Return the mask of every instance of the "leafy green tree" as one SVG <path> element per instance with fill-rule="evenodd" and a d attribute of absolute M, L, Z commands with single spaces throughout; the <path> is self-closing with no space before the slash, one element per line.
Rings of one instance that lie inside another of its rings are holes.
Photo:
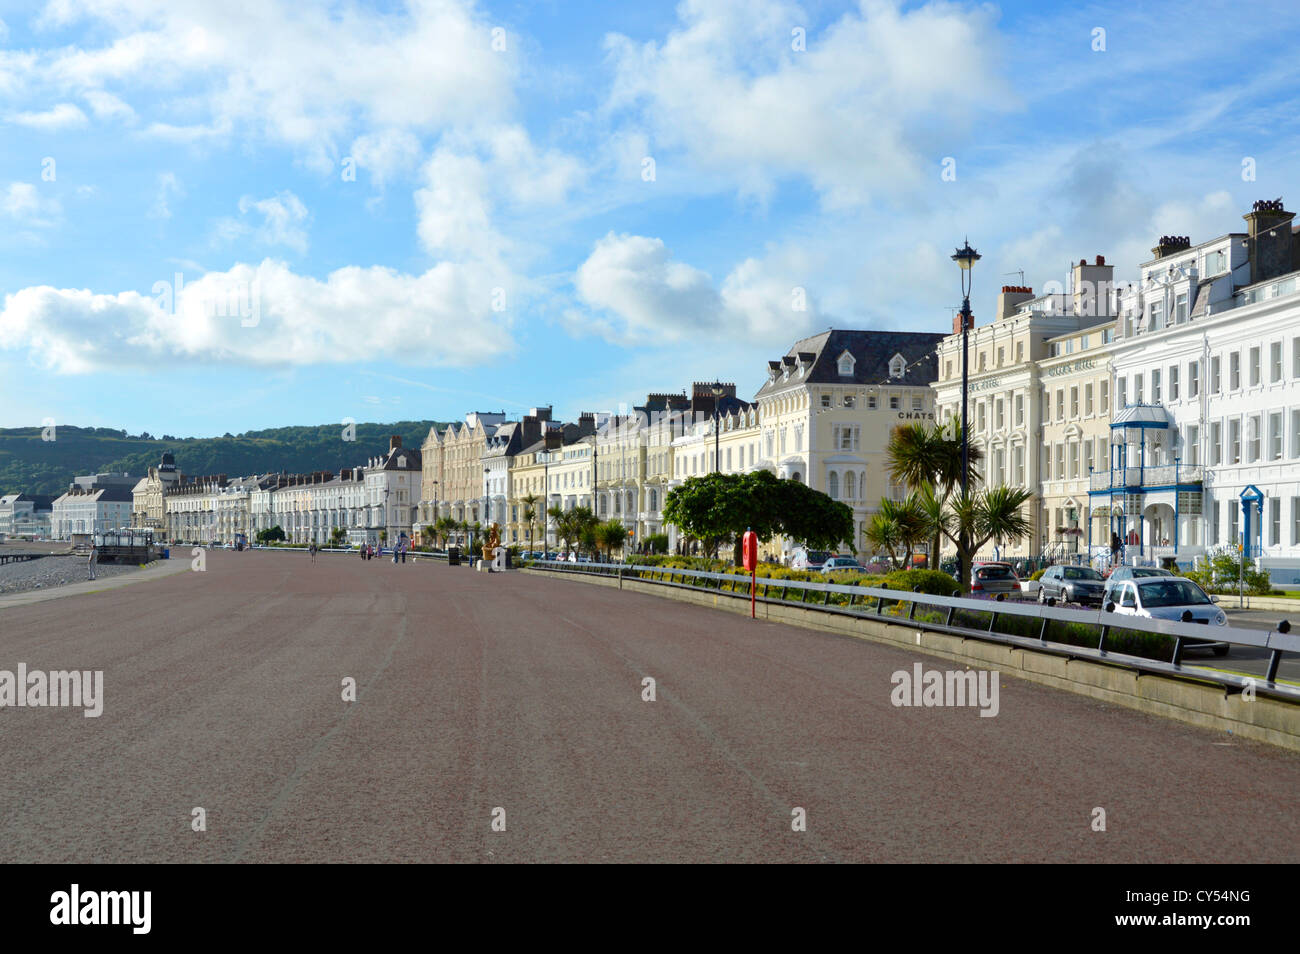
<path fill-rule="evenodd" d="M 852 509 L 799 481 L 780 479 L 765 469 L 741 474 L 714 473 L 689 478 L 666 495 L 664 507 L 664 519 L 714 549 L 721 543 L 737 539 L 748 529 L 753 531 L 761 542 L 767 542 L 778 534 L 818 549 L 835 547 L 853 537 Z M 739 562 L 740 554 L 737 546 L 735 559 Z"/>
<path fill-rule="evenodd" d="M 260 531 L 256 534 L 256 540 L 260 543 L 267 544 L 286 540 L 286 535 L 283 529 L 278 525 L 276 525 L 271 528 Z"/>
<path fill-rule="evenodd" d="M 341 547 L 346 532 L 340 527 L 334 527 L 331 533 L 330 540 L 330 545 L 335 548 Z"/>

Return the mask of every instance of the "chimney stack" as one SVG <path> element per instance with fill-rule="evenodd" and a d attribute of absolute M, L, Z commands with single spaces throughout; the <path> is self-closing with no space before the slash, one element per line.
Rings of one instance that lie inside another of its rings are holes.
<path fill-rule="evenodd" d="M 390 435 L 390 451 L 402 448 L 402 440 L 400 435 Z"/>
<path fill-rule="evenodd" d="M 1292 221 L 1294 214 L 1285 210 L 1282 199 L 1262 200 L 1254 202 L 1252 211 L 1243 216 L 1248 225 L 1249 238 L 1246 242 L 1250 266 L 1250 284 L 1270 280 L 1293 270 Z"/>
<path fill-rule="evenodd" d="M 998 297 L 996 320 L 1002 320 L 1010 317 L 1016 313 L 1020 305 L 1034 297 L 1032 288 L 1028 286 L 1003 285 Z M 954 334 L 961 334 L 961 320 L 959 314 L 954 319 Z M 973 328 L 973 319 L 971 324 Z"/>
<path fill-rule="evenodd" d="M 1082 317 L 1111 317 L 1115 310 L 1113 306 L 1114 296 L 1113 266 L 1106 265 L 1104 256 L 1096 255 L 1094 265 L 1090 265 L 1082 258 L 1073 270 L 1073 314 Z"/>
<path fill-rule="evenodd" d="M 1190 248 L 1190 238 L 1186 236 L 1173 236 L 1165 235 L 1160 237 L 1157 245 L 1151 250 L 1157 260 L 1170 254 Z"/>

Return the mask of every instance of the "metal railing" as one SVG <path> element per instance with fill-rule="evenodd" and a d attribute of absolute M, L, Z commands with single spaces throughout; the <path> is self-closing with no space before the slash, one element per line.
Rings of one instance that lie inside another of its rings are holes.
<path fill-rule="evenodd" d="M 1300 703 L 1300 687 L 1276 681 L 1283 653 L 1300 653 L 1300 634 L 1291 634 L 1289 621 L 1283 620 L 1270 632 L 1121 615 L 1103 610 L 1080 610 L 1008 600 L 946 596 L 854 585 L 758 577 L 755 582 L 757 602 L 806 608 L 828 613 L 871 618 L 889 624 L 959 636 L 1124 667 L 1143 672 L 1220 685 L 1230 692 L 1250 691 Z M 750 600 L 750 579 L 745 575 L 665 567 L 624 564 L 577 564 L 564 561 L 529 561 L 524 567 L 559 572 L 634 580 Z M 1269 651 L 1266 675 L 1258 677 L 1185 666 L 1182 656 L 1187 647 L 1212 641 Z M 1107 641 L 1120 631 L 1164 636 L 1173 642 L 1169 662 L 1107 650 Z M 1095 648 L 1051 640 L 1052 623 L 1092 626 L 1098 639 Z M 1038 636 L 1022 636 L 998 631 L 999 618 L 1027 620 Z M 973 615 L 981 625 L 969 624 Z"/>
<path fill-rule="evenodd" d="M 1168 464 L 1150 465 L 1133 465 L 1126 468 L 1113 468 L 1109 470 L 1093 471 L 1089 476 L 1089 486 L 1091 491 L 1134 489 L 1149 487 L 1179 486 L 1201 484 L 1204 479 L 1204 468 L 1195 464 Z"/>

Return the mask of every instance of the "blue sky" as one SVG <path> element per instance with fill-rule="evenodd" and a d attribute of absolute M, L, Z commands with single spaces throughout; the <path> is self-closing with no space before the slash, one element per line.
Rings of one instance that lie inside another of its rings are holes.
<path fill-rule="evenodd" d="M 1296 206 L 1300 7 L 1256 2 L 1228 16 L 1179 4 L 922 4 L 696 0 L 681 3 L 473 2 L 224 4 L 148 0 L 0 3 L 0 427 L 56 422 L 198 436 L 288 424 L 428 418 L 552 403 L 565 419 L 720 377 L 752 395 L 767 361 L 800 337 L 832 326 L 945 330 L 960 290 L 950 253 L 966 234 L 981 253 L 972 305 L 984 321 L 999 284 L 1065 282 L 1069 262 L 1103 253 L 1128 278 L 1160 234 L 1188 234 L 1197 242 L 1237 228 L 1253 199 L 1283 197 Z"/>

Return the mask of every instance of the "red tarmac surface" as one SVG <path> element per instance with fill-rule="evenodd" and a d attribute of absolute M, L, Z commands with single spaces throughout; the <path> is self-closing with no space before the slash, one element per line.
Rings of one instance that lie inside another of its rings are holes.
<path fill-rule="evenodd" d="M 893 671 L 946 666 L 934 657 L 579 582 L 328 555 L 211 552 L 205 570 L 0 611 L 0 669 L 103 669 L 106 701 L 101 718 L 84 718 L 79 709 L 0 708 L 0 861 L 127 861 L 1091 861 L 1300 861 L 1300 756 L 1003 677 L 997 718 L 980 718 L 976 708 L 895 708 L 890 701 Z M 207 832 L 190 831 L 193 807 L 207 809 Z M 358 702 L 341 700 L 343 677 L 356 678 Z M 644 676 L 657 680 L 657 702 L 641 701 Z M 807 811 L 807 832 L 790 830 L 795 806 Z M 1091 831 L 1093 808 L 1106 810 L 1108 831 Z M 490 830 L 496 807 L 505 809 L 506 831 Z"/>

